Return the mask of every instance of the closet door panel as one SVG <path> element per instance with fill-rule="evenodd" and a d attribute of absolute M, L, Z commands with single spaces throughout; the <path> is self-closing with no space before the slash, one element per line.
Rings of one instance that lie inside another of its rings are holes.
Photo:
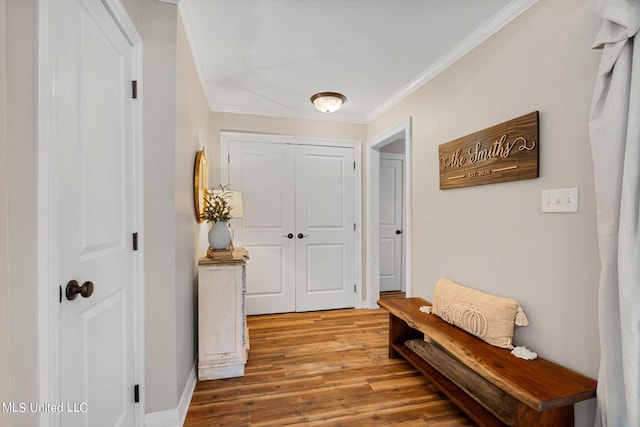
<path fill-rule="evenodd" d="M 259 314 L 295 311 L 295 240 L 285 236 L 295 231 L 294 199 L 294 159 L 292 146 L 281 144 L 270 144 L 242 141 L 232 141 L 229 147 L 230 160 L 229 181 L 232 189 L 242 191 L 244 218 L 232 219 L 233 241 L 238 246 L 243 246 L 249 251 L 251 262 L 247 264 L 246 296 L 247 314 Z"/>
<path fill-rule="evenodd" d="M 296 247 L 296 311 L 318 310 L 354 307 L 355 261 L 355 240 L 354 165 L 353 149 L 338 147 L 296 146 L 296 225 L 298 241 Z"/>

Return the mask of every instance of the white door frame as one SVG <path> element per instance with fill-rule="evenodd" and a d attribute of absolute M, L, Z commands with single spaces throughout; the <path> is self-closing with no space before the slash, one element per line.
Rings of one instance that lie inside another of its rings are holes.
<path fill-rule="evenodd" d="M 357 285 L 355 295 L 354 307 L 359 309 L 363 307 L 362 270 L 363 261 L 362 248 L 362 192 L 361 157 L 361 141 L 353 140 L 348 140 L 302 137 L 253 133 L 220 131 L 220 183 L 224 185 L 228 184 L 229 170 L 229 145 L 231 141 L 236 140 L 265 143 L 343 147 L 350 147 L 354 149 L 354 156 L 356 163 L 356 167 L 354 175 L 355 185 L 355 219 L 356 223 L 355 262 L 355 279 Z"/>
<path fill-rule="evenodd" d="M 57 255 L 53 252 L 55 229 L 53 184 L 54 156 L 52 145 L 53 125 L 55 116 L 51 78 L 53 71 L 50 55 L 52 54 L 48 40 L 50 11 L 54 7 L 53 0 L 38 0 L 38 142 L 37 225 L 39 232 L 37 271 L 38 283 L 38 319 L 39 403 L 60 404 L 60 330 L 61 320 L 60 287 L 65 284 L 55 283 Z M 135 263 L 134 302 L 135 311 L 132 328 L 134 332 L 135 382 L 140 385 L 140 395 L 144 396 L 145 373 L 144 352 L 144 254 L 142 237 Z M 133 142 L 135 146 L 134 173 L 134 209 L 133 230 L 143 230 L 143 139 L 142 126 L 143 108 L 142 99 L 138 98 L 133 110 Z M 95 0 L 102 2 L 109 11 L 134 49 L 133 62 L 134 76 L 140 76 L 142 67 L 142 40 L 120 0 Z M 59 414 L 52 412 L 41 415 L 40 426 L 59 427 Z M 142 399 L 135 407 L 135 421 L 137 426 L 144 426 L 145 405 Z M 143 92 L 138 84 L 138 95 Z"/>
<path fill-rule="evenodd" d="M 380 183 L 379 170 L 380 148 L 400 138 L 405 138 L 405 173 L 404 190 L 405 194 L 404 203 L 404 249 L 405 290 L 407 297 L 412 296 L 412 225 L 411 212 L 412 190 L 411 182 L 412 172 L 412 143 L 411 116 L 393 127 L 367 141 L 365 150 L 366 188 L 366 210 L 367 226 L 366 230 L 367 254 L 366 269 L 367 297 L 364 303 L 367 308 L 379 308 L 376 302 L 379 298 L 380 290 L 379 270 L 380 266 L 379 241 L 379 199 Z"/>

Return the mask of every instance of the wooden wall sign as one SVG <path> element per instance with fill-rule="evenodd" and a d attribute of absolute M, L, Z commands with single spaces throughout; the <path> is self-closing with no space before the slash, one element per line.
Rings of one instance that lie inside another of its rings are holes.
<path fill-rule="evenodd" d="M 439 145 L 440 190 L 534 178 L 539 177 L 538 160 L 538 147 L 539 115 L 536 111 L 455 140 Z"/>

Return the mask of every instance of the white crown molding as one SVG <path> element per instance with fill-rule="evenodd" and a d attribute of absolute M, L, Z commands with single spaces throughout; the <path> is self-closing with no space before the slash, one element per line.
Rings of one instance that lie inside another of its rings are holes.
<path fill-rule="evenodd" d="M 539 0 L 520 0 L 510 4 L 488 22 L 465 39 L 442 57 L 413 81 L 397 92 L 369 113 L 366 118 L 366 123 L 370 123 L 405 98 L 453 64 L 519 16 L 533 5 Z"/>
<path fill-rule="evenodd" d="M 167 3 L 173 4 L 177 5 L 181 3 L 181 0 L 155 0 L 157 1 Z"/>

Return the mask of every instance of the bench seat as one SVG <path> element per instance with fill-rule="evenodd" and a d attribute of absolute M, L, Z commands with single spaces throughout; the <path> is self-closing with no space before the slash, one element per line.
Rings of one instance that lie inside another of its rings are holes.
<path fill-rule="evenodd" d="M 572 426 L 574 419 L 573 404 L 595 397 L 597 381 L 540 357 L 534 360 L 522 360 L 510 354 L 510 350 L 493 346 L 431 314 L 421 312 L 419 307 L 432 304 L 421 298 L 378 300 L 379 305 L 389 312 L 389 358 L 403 357 L 428 378 L 457 405 L 481 426 Z"/>

